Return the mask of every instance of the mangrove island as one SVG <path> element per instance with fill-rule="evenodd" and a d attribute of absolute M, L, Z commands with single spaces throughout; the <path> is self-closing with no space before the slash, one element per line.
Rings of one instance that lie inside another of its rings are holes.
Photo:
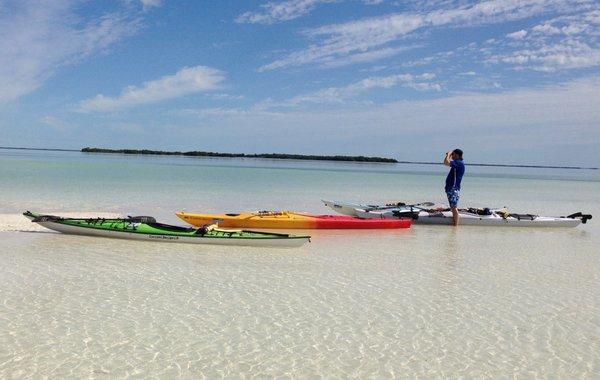
<path fill-rule="evenodd" d="M 279 159 L 296 160 L 340 161 L 351 162 L 388 163 L 398 163 L 397 159 L 380 157 L 335 155 L 331 156 L 325 155 L 306 155 L 294 154 L 272 153 L 251 154 L 239 153 L 225 153 L 201 151 L 163 151 L 143 149 L 111 149 L 86 147 L 80 150 L 84 153 L 101 153 L 116 154 L 139 155 L 155 155 L 178 156 L 203 157 L 245 158 Z"/>

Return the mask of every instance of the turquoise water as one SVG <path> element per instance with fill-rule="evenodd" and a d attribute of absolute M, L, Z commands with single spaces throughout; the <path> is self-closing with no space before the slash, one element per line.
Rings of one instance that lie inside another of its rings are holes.
<path fill-rule="evenodd" d="M 232 210 L 285 209 L 316 212 L 329 212 L 320 204 L 319 199 L 333 199 L 377 202 L 382 201 L 444 201 L 443 184 L 445 170 L 443 166 L 339 163 L 245 159 L 223 159 L 105 155 L 73 153 L 0 151 L 0 175 L 3 179 L 0 191 L 3 200 L 0 211 L 5 213 L 18 212 L 24 209 L 76 211 L 97 210 L 116 211 L 128 213 L 151 213 L 170 219 L 173 211 L 181 209 L 215 211 Z M 561 214 L 576 209 L 594 207 L 597 203 L 596 191 L 600 182 L 600 170 L 519 169 L 470 167 L 466 178 L 462 198 L 464 203 L 476 206 L 509 206 L 514 209 L 540 213 Z"/>
<path fill-rule="evenodd" d="M 431 166 L 166 157 L 142 157 L 0 150 L 0 320 L 0 377 L 195 377 L 223 377 L 240 375 L 310 377 L 513 377 L 597 377 L 600 353 L 600 230 L 597 219 L 575 229 L 559 230 L 417 226 L 405 231 L 314 231 L 312 244 L 297 250 L 209 247 L 99 239 L 47 233 L 20 217 L 21 211 L 137 214 L 154 215 L 164 221 L 178 223 L 174 210 L 215 212 L 269 209 L 287 209 L 328 214 L 320 199 L 359 201 L 443 201 L 444 167 Z M 470 167 L 463 183 L 463 203 L 474 206 L 507 206 L 514 211 L 558 215 L 581 211 L 600 215 L 600 174 L 596 171 Z"/>

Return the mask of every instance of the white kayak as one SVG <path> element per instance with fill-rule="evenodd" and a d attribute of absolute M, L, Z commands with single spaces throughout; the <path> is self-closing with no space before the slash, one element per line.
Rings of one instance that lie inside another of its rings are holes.
<path fill-rule="evenodd" d="M 521 214 L 511 213 L 504 209 L 470 209 L 459 209 L 460 225 L 486 226 L 533 227 L 575 227 L 590 220 L 592 216 L 579 213 L 558 217 L 549 217 L 530 214 Z M 416 212 L 416 219 L 413 223 L 420 224 L 453 225 L 452 212 L 448 209 L 429 209 L 416 205 L 405 205 L 400 203 L 396 205 L 373 205 L 357 204 L 341 202 L 322 201 L 329 207 L 338 212 L 367 219 L 390 219 L 406 217 L 408 211 Z"/>

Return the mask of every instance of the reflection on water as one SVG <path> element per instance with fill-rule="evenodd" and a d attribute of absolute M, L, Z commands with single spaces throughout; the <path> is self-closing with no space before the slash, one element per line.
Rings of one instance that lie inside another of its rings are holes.
<path fill-rule="evenodd" d="M 449 228 L 444 231 L 446 235 L 445 248 L 442 250 L 445 254 L 446 261 L 446 265 L 450 271 L 456 268 L 459 253 L 459 249 L 457 241 L 458 228 Z"/>

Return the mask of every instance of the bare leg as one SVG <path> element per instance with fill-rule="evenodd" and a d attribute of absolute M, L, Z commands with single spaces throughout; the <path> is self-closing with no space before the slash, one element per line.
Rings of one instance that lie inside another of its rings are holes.
<path fill-rule="evenodd" d="M 453 217 L 453 224 L 455 227 L 459 225 L 459 218 L 460 220 L 459 213 L 457 207 L 452 207 L 451 209 Z"/>

